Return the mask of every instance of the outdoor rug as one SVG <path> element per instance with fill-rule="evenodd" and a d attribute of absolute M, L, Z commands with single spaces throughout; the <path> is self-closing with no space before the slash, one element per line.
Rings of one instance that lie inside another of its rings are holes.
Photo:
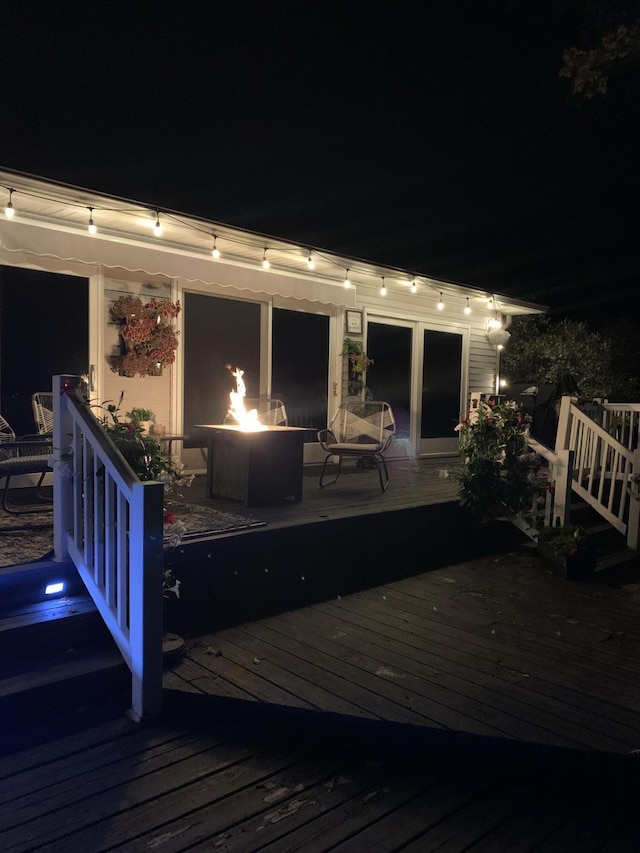
<path fill-rule="evenodd" d="M 251 516 L 225 512 L 202 506 L 174 501 L 167 501 L 165 505 L 164 546 L 168 548 L 199 539 L 264 526 L 267 522 L 260 521 Z M 0 510 L 0 567 L 4 567 L 37 561 L 49 555 L 53 549 L 53 514 L 50 509 L 22 515 L 11 515 Z M 43 504 L 23 502 L 22 509 L 39 509 Z"/>
<path fill-rule="evenodd" d="M 167 500 L 165 504 L 165 513 L 164 536 L 165 548 L 197 539 L 264 526 L 267 522 L 259 521 L 252 516 L 225 512 L 196 504 L 189 504 L 177 501 Z"/>

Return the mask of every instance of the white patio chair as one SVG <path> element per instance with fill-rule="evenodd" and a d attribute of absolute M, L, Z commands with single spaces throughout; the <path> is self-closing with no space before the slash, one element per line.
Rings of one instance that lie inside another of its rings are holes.
<path fill-rule="evenodd" d="M 370 459 L 374 461 L 378 471 L 381 490 L 386 491 L 389 481 L 387 466 L 383 455 L 391 443 L 395 430 L 395 422 L 390 404 L 380 401 L 348 401 L 341 404 L 332 421 L 329 429 L 318 431 L 318 439 L 323 449 L 327 453 L 320 478 L 320 488 L 335 483 L 340 476 L 343 457 L 351 457 L 359 459 Z M 328 482 L 324 482 L 328 462 L 333 456 L 338 458 L 338 467 L 336 476 Z"/>
<path fill-rule="evenodd" d="M 32 406 L 37 433 L 40 435 L 51 435 L 53 432 L 53 396 L 52 392 L 37 392 L 32 395 Z"/>
<path fill-rule="evenodd" d="M 44 439 L 41 435 L 27 435 L 16 438 L 15 433 L 4 417 L 0 414 L 0 480 L 5 479 L 2 500 L 2 509 L 12 514 L 24 514 L 40 511 L 39 509 L 21 510 L 8 506 L 8 493 L 12 476 L 31 474 L 40 474 L 36 488 L 36 492 L 41 500 L 47 500 L 39 491 L 45 476 L 51 469 L 48 463 L 52 453 L 52 441 Z"/>

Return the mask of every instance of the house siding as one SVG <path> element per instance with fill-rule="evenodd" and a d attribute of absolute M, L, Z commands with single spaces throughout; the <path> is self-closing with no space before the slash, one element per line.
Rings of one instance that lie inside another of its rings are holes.
<path fill-rule="evenodd" d="M 262 306 L 260 387 L 263 394 L 270 391 L 271 313 L 273 306 L 329 316 L 329 345 L 328 408 L 330 417 L 346 392 L 347 366 L 341 352 L 344 337 L 358 337 L 345 332 L 345 310 L 356 309 L 363 312 L 363 342 L 366 348 L 367 320 L 403 324 L 414 329 L 414 353 L 412 373 L 412 407 L 420 406 L 422 329 L 427 328 L 462 334 L 461 411 L 471 392 L 493 393 L 496 389 L 498 362 L 497 349 L 486 340 L 487 323 L 493 312 L 488 303 L 488 294 L 461 285 L 417 276 L 419 292 L 412 294 L 403 272 L 329 253 L 318 253 L 315 271 L 308 271 L 305 251 L 288 242 L 180 216 L 166 219 L 162 240 L 154 240 L 145 229 L 136 208 L 148 211 L 148 206 L 34 178 L 3 172 L 4 185 L 11 185 L 24 215 L 13 222 L 0 222 L 0 263 L 89 277 L 93 295 L 90 304 L 90 362 L 95 365 L 92 399 L 117 402 L 123 391 L 122 414 L 137 406 L 153 409 L 157 420 L 172 432 L 183 431 L 182 345 L 177 349 L 176 362 L 157 377 L 123 377 L 111 371 L 109 358 L 118 353 L 118 331 L 109 318 L 109 306 L 123 292 L 180 299 L 185 290 L 259 302 Z M 540 313 L 543 307 L 500 298 L 501 311 L 508 313 Z M 101 213 L 98 236 L 87 236 L 86 215 L 88 202 Z M 211 257 L 211 234 L 214 227 L 224 256 L 215 262 Z M 346 290 L 341 283 L 346 268 L 355 286 Z M 268 247 L 272 268 L 265 272 L 261 260 Z M 444 293 L 445 311 L 436 310 L 440 292 Z M 388 291 L 384 297 L 378 292 L 384 275 Z M 471 301 L 472 315 L 466 315 L 463 308 Z M 182 332 L 182 316 L 175 325 Z"/>

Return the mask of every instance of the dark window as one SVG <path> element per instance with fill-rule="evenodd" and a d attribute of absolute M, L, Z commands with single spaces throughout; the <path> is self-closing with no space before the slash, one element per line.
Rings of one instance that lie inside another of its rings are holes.
<path fill-rule="evenodd" d="M 284 400 L 290 425 L 317 430 L 325 428 L 327 423 L 328 354 L 329 317 L 282 309 L 274 309 L 272 327 L 272 397 Z"/>
<path fill-rule="evenodd" d="M 374 399 L 388 402 L 392 409 L 396 423 L 396 439 L 409 439 L 410 435 L 411 365 L 412 339 L 412 328 L 373 322 L 369 322 L 367 328 L 367 355 L 374 360 L 374 365 L 369 368 L 366 375 L 366 383 Z"/>
<path fill-rule="evenodd" d="M 35 433 L 35 425 L 31 405 L 31 396 L 34 392 L 51 390 L 52 375 L 61 374 L 81 375 L 88 372 L 89 300 L 87 278 L 9 267 L 0 267 L 0 410 L 17 434 Z"/>
<path fill-rule="evenodd" d="M 421 438 L 455 437 L 454 428 L 459 421 L 460 411 L 461 367 L 462 357 L 462 335 L 432 330 L 424 330 L 424 349 L 422 403 Z"/>
<path fill-rule="evenodd" d="M 248 398 L 260 396 L 260 304 L 198 294 L 184 293 L 184 430 L 188 433 L 194 424 L 222 423 L 230 405 L 229 392 L 235 389 L 235 382 L 226 365 L 243 370 Z M 200 443 L 196 438 L 185 442 L 185 446 L 196 446 Z"/>

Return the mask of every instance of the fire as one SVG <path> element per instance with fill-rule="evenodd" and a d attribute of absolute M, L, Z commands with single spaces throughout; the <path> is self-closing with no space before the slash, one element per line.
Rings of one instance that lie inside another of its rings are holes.
<path fill-rule="evenodd" d="M 235 419 L 239 425 L 242 431 L 262 431 L 267 429 L 268 427 L 260 423 L 257 410 L 253 409 L 248 411 L 245 406 L 244 400 L 246 395 L 246 387 L 243 378 L 244 371 L 236 367 L 232 374 L 235 378 L 236 382 L 236 391 L 230 392 L 230 401 L 229 416 Z"/>

